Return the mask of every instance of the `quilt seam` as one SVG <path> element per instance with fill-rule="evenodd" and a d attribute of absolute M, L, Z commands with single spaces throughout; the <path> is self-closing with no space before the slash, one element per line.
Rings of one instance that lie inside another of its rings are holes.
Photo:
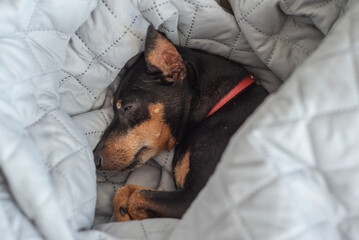
<path fill-rule="evenodd" d="M 29 130 L 33 127 L 35 126 L 39 123 L 51 112 L 57 110 L 59 110 L 59 108 L 55 108 L 50 110 L 46 110 L 43 108 L 40 109 L 44 111 L 44 112 L 41 117 L 36 120 L 33 122 L 25 126 L 24 127 L 25 130 Z M 37 105 L 38 107 L 40 106 L 38 105 Z"/>
<path fill-rule="evenodd" d="M 141 41 L 142 41 L 144 40 L 140 37 L 130 29 L 132 27 L 133 23 L 133 21 L 131 24 L 129 28 L 126 24 L 125 24 L 121 22 L 119 23 L 126 29 L 135 37 Z M 117 15 L 114 12 L 104 0 L 101 0 L 101 1 L 109 12 L 110 12 L 113 17 L 118 19 Z M 139 16 L 134 17 L 136 18 Z"/>
<path fill-rule="evenodd" d="M 93 63 L 91 63 L 86 70 L 85 73 L 82 73 L 83 75 L 76 75 L 78 76 L 73 75 L 70 73 L 64 70 L 63 69 L 64 73 L 65 73 L 69 75 L 70 76 L 66 77 L 62 80 L 61 81 L 62 85 L 64 83 L 64 79 L 67 79 L 73 77 L 71 78 L 75 79 L 75 83 L 76 82 L 85 89 L 86 89 L 88 93 L 92 96 L 95 101 L 97 98 L 89 87 L 88 87 L 83 83 L 82 83 L 78 77 L 80 77 L 84 75 L 86 73 L 89 68 L 89 66 Z"/>
<path fill-rule="evenodd" d="M 141 15 L 143 13 L 145 13 L 151 11 L 155 10 L 153 9 L 155 8 L 151 7 L 146 9 L 140 10 Z M 159 3 L 158 6 L 160 6 L 165 5 L 171 3 L 168 1 L 164 1 L 166 2 Z"/>
<path fill-rule="evenodd" d="M 125 30 L 120 36 L 120 37 L 115 40 L 115 41 L 111 43 L 109 47 L 108 47 L 104 50 L 103 50 L 101 54 L 97 56 L 101 57 L 105 54 L 115 45 L 126 35 L 127 31 Z M 92 58 L 92 59 L 84 71 L 84 72 L 79 75 L 79 76 L 83 76 L 88 70 L 89 68 L 92 64 L 95 59 L 95 57 Z M 130 26 L 128 27 L 132 27 L 132 26 L 136 21 L 138 17 L 139 16 L 135 16 L 135 17 L 132 22 Z M 63 83 L 63 82 L 69 77 L 67 77 L 63 79 L 59 82 L 59 86 L 61 82 L 62 85 Z M 94 99 L 97 99 L 97 97 L 92 94 L 92 92 L 88 92 L 92 95 L 93 95 Z M 71 76 L 72 75 L 64 70 L 63 71 Z M 77 80 L 76 77 L 75 79 Z M 83 87 L 85 87 L 84 85 Z"/>
<path fill-rule="evenodd" d="M 86 150 L 86 146 L 82 146 L 78 148 L 79 149 L 74 150 L 70 153 L 65 156 L 61 159 L 54 165 L 52 166 L 48 165 L 49 169 L 50 172 L 59 167 L 63 162 L 67 160 L 71 157 L 75 155 L 84 150 Z"/>
<path fill-rule="evenodd" d="M 161 19 L 162 22 L 164 22 L 164 20 L 159 11 L 157 6 L 156 1 L 152 1 L 152 3 L 155 9 L 155 11 L 160 19 Z"/>
<path fill-rule="evenodd" d="M 240 29 L 239 32 L 232 45 L 230 48 L 230 49 L 227 55 L 227 58 L 231 58 L 230 57 L 233 51 L 238 40 L 242 33 Z"/>
<path fill-rule="evenodd" d="M 148 240 L 149 240 L 146 229 L 145 228 L 143 224 L 143 222 L 139 222 L 141 227 L 144 234 L 145 239 Z"/>
<path fill-rule="evenodd" d="M 49 115 L 60 124 L 63 128 L 69 135 L 70 136 L 81 145 L 82 145 L 81 141 L 73 134 L 71 132 L 65 125 L 65 124 L 60 121 L 51 111 L 50 113 L 47 114 Z"/>
<path fill-rule="evenodd" d="M 255 6 L 245 13 L 243 14 L 240 10 L 241 15 L 241 19 L 245 19 L 257 9 L 258 9 L 258 7 L 265 1 L 263 0 L 259 0 L 261 1 L 257 2 Z M 240 3 L 242 2 L 238 2 L 238 9 L 242 9 L 240 7 Z"/>
<path fill-rule="evenodd" d="M 100 60 L 107 65 L 117 70 L 120 70 L 121 68 L 115 66 L 109 63 L 97 55 L 94 51 L 89 48 L 89 47 L 79 35 L 76 31 L 75 34 L 75 36 L 79 37 L 78 38 L 83 44 L 89 52 L 93 54 L 96 58 Z"/>
<path fill-rule="evenodd" d="M 39 2 L 40 2 L 40 0 L 36 0 L 38 1 L 36 2 L 30 18 L 29 21 L 28 25 L 26 29 L 26 33 L 28 32 L 30 28 L 33 21 L 33 19 L 35 15 L 35 11 L 37 10 Z"/>
<path fill-rule="evenodd" d="M 204 5 L 200 4 L 197 2 L 193 2 L 189 0 L 182 0 L 185 2 L 190 4 L 194 6 L 198 6 L 202 8 L 216 8 L 216 7 L 209 5 Z"/>
<path fill-rule="evenodd" d="M 228 48 L 230 48 L 230 46 L 228 44 L 224 43 L 221 42 L 213 39 L 203 38 L 191 38 L 191 40 L 201 40 L 208 41 L 212 41 L 216 43 L 220 44 Z"/>
<path fill-rule="evenodd" d="M 34 52 L 30 45 L 28 41 L 28 37 L 26 37 L 23 39 L 29 49 L 31 54 L 35 60 L 37 64 L 38 65 L 41 72 L 44 72 L 44 70 L 37 57 L 34 53 Z"/>
<path fill-rule="evenodd" d="M 195 10 L 192 17 L 192 21 L 191 22 L 189 31 L 187 36 L 186 39 L 184 46 L 187 47 L 188 47 L 188 45 L 191 35 L 195 21 L 197 13 L 197 12 L 199 8 L 198 3 L 195 8 Z"/>

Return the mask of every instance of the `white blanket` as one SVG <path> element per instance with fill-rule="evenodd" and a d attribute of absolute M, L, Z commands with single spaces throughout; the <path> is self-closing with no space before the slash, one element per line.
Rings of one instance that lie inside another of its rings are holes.
<path fill-rule="evenodd" d="M 354 0 L 276 0 L 230 1 L 235 16 L 224 10 L 215 0 L 133 0 L 129 1 L 101 0 L 55 1 L 5 0 L 0 3 L 0 213 L 1 239 L 209 239 L 359 239 L 359 83 L 359 2 Z M 170 219 L 155 219 L 112 224 L 112 197 L 117 188 L 129 182 L 168 191 L 174 188 L 171 172 L 172 151 L 163 153 L 138 170 L 124 173 L 97 173 L 97 183 L 92 151 L 112 117 L 109 99 L 120 80 L 115 78 L 128 59 L 143 49 L 145 35 L 149 22 L 164 33 L 175 43 L 187 47 L 203 49 L 242 63 L 258 76 L 260 82 L 272 93 L 285 81 L 282 87 L 269 97 L 234 136 L 215 173 L 182 220 Z"/>

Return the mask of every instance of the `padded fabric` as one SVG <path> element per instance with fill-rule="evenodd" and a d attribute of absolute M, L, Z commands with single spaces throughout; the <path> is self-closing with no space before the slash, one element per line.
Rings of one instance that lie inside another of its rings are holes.
<path fill-rule="evenodd" d="M 359 34 L 358 27 L 359 3 L 354 0 L 272 0 L 231 0 L 234 16 L 223 9 L 213 0 L 180 0 L 126 1 L 106 0 L 50 1 L 8 0 L 0 3 L 0 213 L 1 239 L 249 239 L 358 239 L 359 211 L 359 170 L 358 166 L 359 150 Z M 113 115 L 109 100 L 120 79 L 117 75 L 129 59 L 143 49 L 144 39 L 149 22 L 168 36 L 173 42 L 182 46 L 203 49 L 242 63 L 259 78 L 259 82 L 273 93 L 246 122 L 231 141 L 215 173 L 182 220 L 170 219 L 154 219 L 113 224 L 112 198 L 117 188 L 129 183 L 165 190 L 175 189 L 170 169 L 173 151 L 164 152 L 135 171 L 118 173 L 95 172 L 92 151 Z"/>

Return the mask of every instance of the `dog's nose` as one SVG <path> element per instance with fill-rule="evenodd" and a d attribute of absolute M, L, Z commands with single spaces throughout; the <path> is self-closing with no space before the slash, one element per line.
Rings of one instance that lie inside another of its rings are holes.
<path fill-rule="evenodd" d="M 95 154 L 95 164 L 97 169 L 101 169 L 102 165 L 103 159 L 101 155 L 97 156 Z"/>
<path fill-rule="evenodd" d="M 102 154 L 103 146 L 102 140 L 96 147 L 93 153 L 94 153 L 94 158 L 95 164 L 97 169 L 101 169 L 101 168 L 103 165 L 103 158 Z"/>
<path fill-rule="evenodd" d="M 103 162 L 103 158 L 102 155 L 98 149 L 95 149 L 93 153 L 94 153 L 94 159 L 95 165 L 97 169 L 101 168 Z"/>

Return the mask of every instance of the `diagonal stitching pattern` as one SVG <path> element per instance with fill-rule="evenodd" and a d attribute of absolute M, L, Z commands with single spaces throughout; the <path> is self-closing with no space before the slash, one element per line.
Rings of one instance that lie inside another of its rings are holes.
<path fill-rule="evenodd" d="M 131 30 L 131 26 L 132 26 L 134 22 L 133 21 L 129 27 L 125 24 L 124 24 L 121 22 L 119 23 L 126 29 L 135 37 L 141 41 L 143 41 L 143 39 Z M 114 12 L 107 3 L 103 0 L 101 0 L 101 1 L 114 18 L 118 19 L 117 15 Z M 138 16 L 134 17 L 137 19 Z"/>
<path fill-rule="evenodd" d="M 103 51 L 97 57 L 102 57 L 105 54 L 113 47 L 126 35 L 128 31 L 136 21 L 138 18 L 138 16 L 135 16 L 130 25 L 131 26 L 125 27 L 126 30 L 113 42 Z M 94 56 L 89 63 L 84 71 L 78 76 L 83 76 L 89 69 L 93 63 L 96 58 L 96 57 L 97 56 Z M 89 91 L 89 92 L 94 98 L 96 101 L 97 97 L 91 92 L 90 92 L 91 90 L 84 85 L 83 87 L 87 90 Z M 59 86 L 63 84 L 65 80 L 69 79 L 69 77 L 67 77 L 59 81 Z M 75 79 L 75 80 L 79 81 L 79 80 L 74 77 Z M 83 83 L 79 82 L 81 86 L 81 84 Z"/>
<path fill-rule="evenodd" d="M 353 64 L 357 63 L 357 60 L 355 56 L 353 55 L 351 55 L 353 59 Z M 189 1 L 185 1 L 193 5 L 195 5 L 195 3 Z M 330 113 L 328 113 L 326 113 L 321 116 L 327 116 L 325 115 Z M 341 112 L 337 112 L 339 113 L 335 113 L 338 114 L 343 113 Z M 357 109 L 352 110 L 355 111 L 357 111 Z M 70 77 L 72 76 L 67 76 Z M 300 120 L 302 119 L 297 119 Z M 30 27 L 30 24 L 29 25 Z M 356 70 L 357 72 L 357 69 Z"/>
<path fill-rule="evenodd" d="M 152 5 L 152 7 L 146 9 L 140 10 L 141 15 L 143 13 L 145 13 L 155 10 L 155 9 Z M 160 6 L 165 5 L 171 3 L 168 1 L 164 1 L 166 2 L 159 3 L 156 5 Z"/>
<path fill-rule="evenodd" d="M 330 111 L 323 113 L 316 114 L 315 116 L 311 116 L 308 120 L 307 116 L 302 119 L 298 119 L 298 120 L 307 122 L 306 123 L 307 135 L 312 151 L 313 159 L 315 159 L 316 164 L 316 168 L 321 174 L 324 178 L 326 182 L 326 184 L 333 198 L 337 199 L 337 200 L 341 205 L 345 206 L 344 202 L 341 201 L 338 197 L 333 191 L 325 171 L 324 171 L 320 167 L 318 160 L 317 160 L 319 157 L 316 151 L 316 149 L 312 133 L 309 129 L 309 124 L 311 120 L 319 117 L 325 117 L 331 115 L 342 115 L 343 113 L 352 112 L 358 112 L 359 108 L 359 107 L 358 103 L 355 107 L 352 107 L 343 109 L 343 106 L 342 108 L 338 110 Z M 351 54 L 352 61 L 354 64 L 354 71 L 356 71 L 356 83 L 358 80 L 357 67 L 355 64 L 356 60 L 356 56 L 358 56 L 354 54 L 358 51 L 348 51 L 347 53 Z M 302 81 L 299 81 L 298 80 L 299 84 L 297 88 L 299 90 L 299 94 L 300 104 L 304 110 L 305 108 L 303 102 L 303 90 L 301 86 Z M 353 43 L 354 45 L 353 36 L 353 32 L 351 31 L 350 33 L 351 45 L 348 49 L 352 49 L 354 48 Z M 347 218 L 341 220 L 342 222 L 346 220 Z M 359 91 L 357 95 L 358 97 L 359 93 Z M 326 59 L 321 59 L 324 60 Z"/>
<path fill-rule="evenodd" d="M 85 42 L 79 35 L 78 33 L 75 33 L 75 37 L 76 35 L 79 39 L 84 45 L 90 53 L 94 55 L 94 56 L 105 64 L 117 70 L 120 70 L 121 68 L 115 66 L 107 62 L 101 57 L 97 55 L 94 51 L 89 48 L 89 47 Z M 84 74 L 85 73 L 81 74 L 84 75 Z"/>
<path fill-rule="evenodd" d="M 358 106 L 354 107 L 350 107 L 350 108 L 336 110 L 323 113 L 323 112 L 314 116 L 311 116 L 308 120 L 308 117 L 300 117 L 296 119 L 288 120 L 283 121 L 279 123 L 278 122 L 271 124 L 270 123 L 271 126 L 276 125 L 280 125 L 291 122 L 303 121 L 304 120 L 306 121 L 307 131 L 307 136 L 310 140 L 312 137 L 311 134 L 308 128 L 308 123 L 313 119 L 320 117 L 331 115 L 339 115 L 344 113 L 353 111 L 356 112 L 358 111 Z M 356 72 L 356 79 L 358 79 L 358 70 L 356 67 L 357 65 L 356 54 L 355 57 L 353 51 L 347 51 L 345 52 L 351 54 L 353 64 L 355 65 L 354 68 Z M 304 109 L 303 98 L 303 94 L 300 85 L 298 85 L 297 88 L 299 91 L 300 106 Z M 314 157 L 316 160 L 316 156 L 315 147 L 313 147 L 313 141 L 311 140 L 311 145 Z M 321 221 L 312 226 L 308 226 L 306 231 L 305 232 L 309 231 L 308 230 L 313 228 L 319 224 L 323 223 Z M 351 32 L 352 47 L 351 45 L 350 49 L 354 49 L 353 42 L 352 34 Z M 252 142 L 251 145 L 255 148 L 259 145 Z M 257 152 L 262 152 L 263 155 L 263 149 L 257 149 Z M 325 175 L 325 174 L 320 168 L 319 171 L 323 174 L 321 175 Z M 290 237 L 292 238 L 287 238 L 289 239 L 293 239 L 296 237 Z M 247 201 L 251 198 L 249 197 L 248 196 Z M 265 124 L 266 127 L 270 126 L 266 124 Z M 269 159 L 266 157 L 264 157 L 264 159 Z M 269 187 L 272 184 L 268 184 Z M 298 236 L 302 234 L 300 232 Z M 322 60 L 327 60 L 323 58 Z M 299 80 L 299 84 L 301 83 Z M 256 126 L 259 127 L 259 125 Z M 243 202 L 245 201 L 244 199 Z"/>
<path fill-rule="evenodd" d="M 272 38 L 275 37 L 275 44 L 274 48 L 276 46 L 279 40 L 289 45 L 298 49 L 304 54 L 307 56 L 309 56 L 311 52 L 297 41 L 294 41 L 282 35 L 283 30 L 284 31 L 285 27 L 291 19 L 291 16 L 287 17 L 280 30 L 280 31 L 274 34 L 271 34 L 256 26 L 248 20 L 248 17 L 256 11 L 261 5 L 264 1 L 265 0 L 260 0 L 262 1 L 258 1 L 256 5 L 244 14 L 240 11 L 238 12 L 242 15 L 236 19 L 239 24 L 243 21 L 257 32 L 264 35 L 264 36 L 268 38 Z M 272 49 L 272 52 L 266 61 L 267 65 L 271 63 L 272 58 L 275 51 L 275 49 Z M 285 1 L 285 3 L 288 8 L 287 3 L 287 1 Z"/>
<path fill-rule="evenodd" d="M 85 85 L 82 81 L 80 81 L 79 77 L 83 76 L 88 70 L 90 65 L 89 65 L 87 69 L 81 74 L 77 76 L 76 76 L 64 70 L 63 71 L 68 74 L 68 76 L 61 80 L 61 84 L 63 84 L 66 79 L 70 79 L 72 76 L 72 79 L 75 79 L 78 84 L 82 87 L 87 90 L 88 93 L 92 96 L 95 101 L 97 98 L 89 87 Z"/>

